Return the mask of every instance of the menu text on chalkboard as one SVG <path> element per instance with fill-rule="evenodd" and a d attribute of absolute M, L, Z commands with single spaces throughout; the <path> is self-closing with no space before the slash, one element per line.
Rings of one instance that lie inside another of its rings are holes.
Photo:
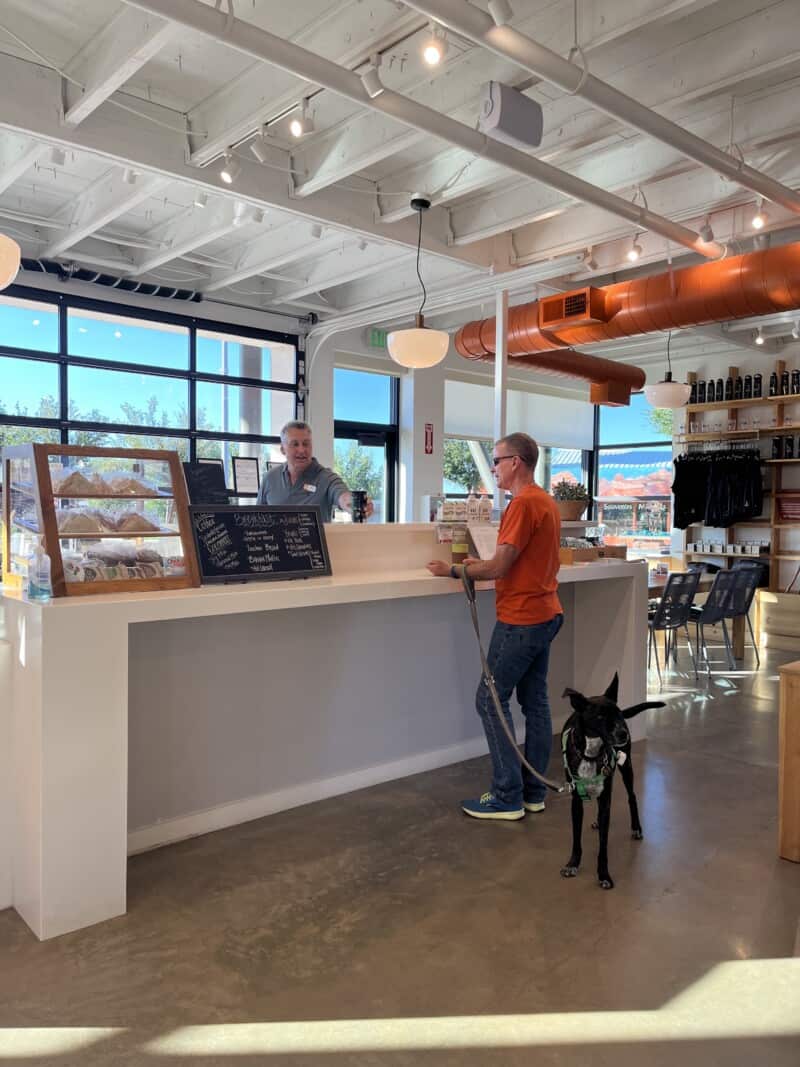
<path fill-rule="evenodd" d="M 225 506 L 190 506 L 190 513 L 202 582 L 223 582 L 277 580 L 326 576 L 332 574 L 320 509 L 315 507 Z"/>
<path fill-rule="evenodd" d="M 228 504 L 230 496 L 226 486 L 224 468 L 222 463 L 200 461 L 195 463 L 184 462 L 183 466 L 190 503 L 199 505 Z"/>

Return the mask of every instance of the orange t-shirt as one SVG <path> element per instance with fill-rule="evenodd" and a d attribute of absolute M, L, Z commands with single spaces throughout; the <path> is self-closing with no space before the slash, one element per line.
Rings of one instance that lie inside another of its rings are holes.
<path fill-rule="evenodd" d="M 532 484 L 513 497 L 502 518 L 498 535 L 498 545 L 509 544 L 519 549 L 519 554 L 505 578 L 496 580 L 496 613 L 499 621 L 516 625 L 532 625 L 548 621 L 563 611 L 557 594 L 560 539 L 560 516 L 554 500 L 539 486 Z"/>

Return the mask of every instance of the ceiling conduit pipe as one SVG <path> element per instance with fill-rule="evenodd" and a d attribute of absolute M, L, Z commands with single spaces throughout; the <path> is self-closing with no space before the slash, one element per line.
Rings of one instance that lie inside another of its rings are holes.
<path fill-rule="evenodd" d="M 489 15 L 466 0 L 406 0 L 409 6 L 499 56 L 515 62 L 522 68 L 571 94 L 582 97 L 603 112 L 677 150 L 686 156 L 796 214 L 800 214 L 800 196 L 790 188 L 721 150 L 618 90 L 509 25 L 497 26 Z"/>
<path fill-rule="evenodd" d="M 709 259 L 717 259 L 725 255 L 725 247 L 714 241 L 706 242 L 694 231 L 512 147 L 491 139 L 476 130 L 416 101 L 388 89 L 373 98 L 368 94 L 357 74 L 295 44 L 247 22 L 194 0 L 123 0 L 127 5 L 163 17 L 253 58 L 270 64 L 355 102 L 361 107 L 383 113 L 410 127 L 431 135 L 524 176 L 534 179 L 571 197 L 607 211 L 641 229 L 656 233 Z"/>
<path fill-rule="evenodd" d="M 535 353 L 555 353 L 569 361 L 570 347 L 597 343 L 659 331 L 667 331 L 800 309 L 800 242 L 665 273 L 638 278 L 591 290 L 591 313 L 580 312 L 581 324 L 570 325 L 567 314 L 556 323 L 550 316 L 551 301 L 561 301 L 565 309 L 573 293 L 564 293 L 515 307 L 509 310 L 508 357 L 523 358 Z M 458 330 L 454 342 L 457 351 L 467 359 L 483 359 L 494 353 L 494 318 L 469 322 Z M 554 325 L 542 329 L 542 318 Z M 541 304 L 548 304 L 543 316 Z M 585 289 L 579 291 L 582 300 Z"/>

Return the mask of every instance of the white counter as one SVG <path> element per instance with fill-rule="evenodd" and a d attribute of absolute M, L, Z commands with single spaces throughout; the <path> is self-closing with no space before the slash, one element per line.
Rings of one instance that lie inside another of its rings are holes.
<path fill-rule="evenodd" d="M 0 600 L 0 727 L 10 766 L 0 765 L 0 811 L 13 814 L 0 823 L 0 906 L 14 906 L 39 938 L 48 938 L 125 912 L 126 854 L 387 780 L 469 758 L 487 750 L 473 701 L 480 667 L 460 582 L 430 577 L 423 565 L 431 557 L 445 558 L 449 546 L 435 546 L 430 525 L 326 527 L 334 576 L 329 578 L 58 600 L 44 606 L 7 595 Z M 566 685 L 598 693 L 618 669 L 625 703 L 645 700 L 646 566 L 610 560 L 563 568 L 559 576 L 566 624 L 554 645 L 549 680 L 555 730 L 569 710 L 559 696 Z M 493 623 L 493 590 L 488 586 L 477 596 L 486 643 Z"/>

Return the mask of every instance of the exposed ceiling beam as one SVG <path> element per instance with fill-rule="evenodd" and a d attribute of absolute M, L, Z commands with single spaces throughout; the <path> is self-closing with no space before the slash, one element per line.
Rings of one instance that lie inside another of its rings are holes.
<path fill-rule="evenodd" d="M 130 8 L 123 8 L 80 50 L 65 68 L 65 73 L 70 76 L 64 79 L 63 92 L 64 122 L 70 126 L 80 123 L 138 71 L 146 63 L 175 35 L 174 25 L 156 16 Z"/>
<path fill-rule="evenodd" d="M 509 25 L 497 26 L 492 17 L 467 0 L 407 0 L 410 6 L 498 55 L 516 62 L 531 74 L 543 78 L 563 91 L 575 94 L 621 122 L 681 151 L 686 156 L 795 213 L 800 214 L 800 198 L 794 191 L 693 134 L 597 77 L 582 66 L 578 66 Z M 797 25 L 797 0 L 787 0 L 774 6 L 769 14 L 772 24 L 770 36 L 780 43 Z M 744 47 L 752 60 L 752 38 L 748 36 L 748 27 L 734 24 L 725 30 L 733 29 L 735 36 L 731 43 Z M 759 26 L 763 26 L 763 11 L 757 14 Z M 705 54 L 709 46 L 704 40 L 701 45 Z"/>
<path fill-rule="evenodd" d="M 57 74 L 24 60 L 6 56 L 0 66 L 0 99 L 4 100 L 0 123 L 15 132 L 78 151 L 86 151 L 152 175 L 186 183 L 211 195 L 243 200 L 254 207 L 273 208 L 293 216 L 317 222 L 360 237 L 375 239 L 398 247 L 417 248 L 417 220 L 408 219 L 397 226 L 385 227 L 376 218 L 374 197 L 347 189 L 331 188 L 300 205 L 288 189 L 285 172 L 258 165 L 254 159 L 241 158 L 242 170 L 233 191 L 222 182 L 216 167 L 197 169 L 186 160 L 182 138 L 163 126 L 149 122 L 143 117 L 108 105 L 102 106 L 77 127 L 64 127 L 52 102 L 60 94 L 60 80 Z M 422 246 L 433 255 L 489 268 L 497 251 L 494 242 L 479 243 L 469 248 L 456 249 L 450 244 L 446 215 L 431 210 L 426 219 Z M 151 104 L 148 111 L 169 127 L 174 124 L 174 112 Z M 497 264 L 497 269 L 505 269 L 507 264 Z"/>
<path fill-rule="evenodd" d="M 137 276 L 146 273 L 163 264 L 187 254 L 230 233 L 239 227 L 252 221 L 252 211 L 248 208 L 221 200 L 208 205 L 205 209 L 188 209 L 166 225 L 158 227 L 152 234 L 158 238 L 160 247 L 155 252 L 142 252 L 135 255 L 136 264 L 131 273 Z"/>
<path fill-rule="evenodd" d="M 370 97 L 357 75 L 324 58 L 283 40 L 242 20 L 231 18 L 194 0 L 125 0 L 125 2 L 168 17 L 227 46 L 313 80 L 341 96 L 388 115 L 441 139 L 498 162 L 508 169 L 560 189 L 563 193 L 592 204 L 677 243 L 693 249 L 708 258 L 717 258 L 724 250 L 713 242 L 705 242 L 694 232 L 648 210 L 573 177 L 516 149 L 490 139 L 470 127 L 457 122 L 424 105 L 387 89 L 376 97 Z"/>
<path fill-rule="evenodd" d="M 49 151 L 48 146 L 5 131 L 0 131 L 0 195 L 14 184 L 19 178 Z"/>
<path fill-rule="evenodd" d="M 192 133 L 189 138 L 192 163 L 202 165 L 214 159 L 230 145 L 235 145 L 251 135 L 268 119 L 283 113 L 317 88 L 316 84 L 258 61 L 229 84 L 189 112 L 188 119 Z M 361 19 L 357 39 L 353 41 L 352 24 L 342 16 L 342 8 L 352 4 L 341 2 L 330 6 L 326 14 L 289 40 L 321 55 L 331 56 L 342 66 L 350 67 L 366 59 L 372 52 L 381 50 L 426 22 L 419 15 L 407 9 L 399 10 L 387 4 L 374 5 L 367 19 Z"/>
<path fill-rule="evenodd" d="M 348 247 L 326 257 L 321 261 L 312 263 L 303 284 L 277 287 L 273 290 L 273 299 L 276 303 L 301 300 L 308 295 L 343 285 L 377 271 L 389 270 L 400 261 L 410 262 L 408 253 L 404 252 L 392 257 L 387 257 L 386 250 L 379 246 L 372 246 L 361 251 Z"/>
<path fill-rule="evenodd" d="M 43 252 L 44 257 L 55 257 L 62 254 L 83 239 L 160 191 L 168 182 L 162 177 L 140 174 L 130 175 L 129 168 L 114 167 L 87 189 L 69 206 L 68 229 L 57 235 Z M 134 182 L 127 181 L 125 177 L 134 177 Z"/>
<path fill-rule="evenodd" d="M 224 268 L 212 272 L 211 280 L 204 288 L 208 293 L 259 275 L 266 275 L 283 267 L 312 256 L 320 258 L 339 248 L 345 238 L 339 233 L 315 239 L 311 232 L 311 225 L 297 221 L 268 231 L 262 236 L 240 248 L 235 262 L 231 268 Z"/>

